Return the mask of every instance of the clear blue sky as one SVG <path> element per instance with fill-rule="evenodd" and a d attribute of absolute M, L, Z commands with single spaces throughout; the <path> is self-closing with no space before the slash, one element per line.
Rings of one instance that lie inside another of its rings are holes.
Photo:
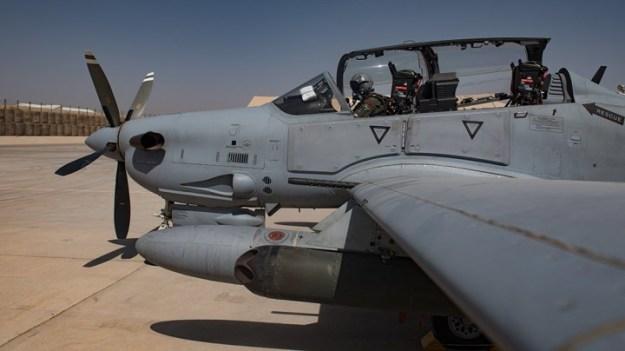
<path fill-rule="evenodd" d="M 0 98 L 27 100 L 95 107 L 99 105 L 82 57 L 83 50 L 94 50 L 109 77 L 121 109 L 125 110 L 132 99 L 144 74 L 150 71 L 156 71 L 157 80 L 146 113 L 163 113 L 244 106 L 252 95 L 278 95 L 322 71 L 334 73 L 340 55 L 351 50 L 398 43 L 407 40 L 421 41 L 482 36 L 547 36 L 553 38 L 545 56 L 545 62 L 552 71 L 565 67 L 582 75 L 591 76 L 600 64 L 609 66 L 603 84 L 610 88 L 625 82 L 625 0 L 513 1 L 318 1 L 161 1 L 55 1 L 3 0 L 0 7 Z"/>

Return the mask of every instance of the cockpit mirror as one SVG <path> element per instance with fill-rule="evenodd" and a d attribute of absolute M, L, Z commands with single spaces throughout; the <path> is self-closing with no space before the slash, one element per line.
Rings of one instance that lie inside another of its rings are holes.
<path fill-rule="evenodd" d="M 304 102 L 312 101 L 317 99 L 317 96 L 315 92 L 313 87 L 309 85 L 310 86 L 305 86 L 301 88 L 300 89 L 300 94 Z"/>

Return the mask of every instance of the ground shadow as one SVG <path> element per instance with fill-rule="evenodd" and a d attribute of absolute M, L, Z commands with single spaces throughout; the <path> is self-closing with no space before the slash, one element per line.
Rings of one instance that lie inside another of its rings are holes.
<path fill-rule="evenodd" d="M 135 246 L 137 239 L 115 239 L 108 242 L 121 246 L 123 246 L 110 252 L 104 254 L 84 264 L 83 267 L 91 268 L 107 262 L 119 256 L 123 259 L 131 259 L 138 255 Z"/>
<path fill-rule="evenodd" d="M 151 325 L 151 329 L 161 334 L 184 339 L 210 343 L 279 349 L 320 351 L 347 350 L 355 349 L 360 350 L 418 350 L 418 340 L 427 330 L 419 317 L 407 322 L 400 323 L 396 313 L 392 314 L 377 311 L 371 312 L 331 307 L 321 307 L 319 322 L 305 325 L 231 320 L 175 320 L 158 322 Z"/>

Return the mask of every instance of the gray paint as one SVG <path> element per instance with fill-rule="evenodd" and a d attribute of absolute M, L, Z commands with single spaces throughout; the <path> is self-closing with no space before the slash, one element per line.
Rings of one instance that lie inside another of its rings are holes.
<path fill-rule="evenodd" d="M 354 119 L 343 121 L 289 125 L 288 171 L 296 172 L 336 173 L 356 163 L 369 159 L 388 156 L 397 155 L 401 152 L 401 120 L 397 117 L 386 117 L 382 118 Z M 385 136 L 380 143 L 375 142 L 374 132 L 380 133 Z M 386 134 L 382 131 L 390 127 Z"/>
<path fill-rule="evenodd" d="M 399 177 L 383 180 L 370 180 L 354 190 L 355 198 L 373 219 L 384 227 L 445 292 L 499 344 L 508 349 L 546 350 L 572 348 L 581 348 L 604 337 L 614 338 L 614 334 L 623 335 L 622 321 L 625 316 L 625 247 L 623 235 L 625 220 L 621 213 L 625 205 L 625 184 L 502 178 L 494 176 L 475 177 L 464 175 L 430 176 L 421 171 L 421 175 Z M 590 339 L 578 342 L 577 337 L 591 334 Z M 604 335 L 600 329 L 612 330 Z"/>
<path fill-rule="evenodd" d="M 625 194 L 621 184 L 625 179 L 625 126 L 590 112 L 583 106 L 589 103 L 625 116 L 625 98 L 573 73 L 555 75 L 552 90 L 543 105 L 500 108 L 490 110 L 431 113 L 359 119 L 346 112 L 296 116 L 286 114 L 271 104 L 256 108 L 192 113 L 133 120 L 119 127 L 102 129 L 89 137 L 86 144 L 99 151 L 117 135 L 118 151 L 105 154 L 114 159 L 125 158 L 128 174 L 142 186 L 167 200 L 209 208 L 226 208 L 275 206 L 311 208 L 338 207 L 354 195 L 371 218 L 344 208 L 320 225 L 320 234 L 303 235 L 306 246 L 367 251 L 362 245 L 382 227 L 401 247 L 394 252 L 409 254 L 450 297 L 500 344 L 513 349 L 547 349 L 574 346 L 608 349 L 622 341 L 625 300 L 623 216 Z M 163 255 L 171 268 L 186 265 L 194 269 L 175 269 L 189 275 L 201 268 L 205 279 L 223 279 L 223 272 L 230 274 L 237 256 L 257 243 L 256 228 L 220 226 L 185 226 L 146 236 L 136 244 L 147 255 Z M 165 142 L 157 156 L 140 152 L 128 143 L 131 137 L 151 131 L 163 135 Z M 312 178 L 310 184 L 363 183 L 352 190 L 292 184 L 288 178 Z M 466 122 L 482 123 L 479 131 L 467 132 Z M 382 240 L 381 256 L 392 249 L 390 240 Z M 374 126 L 390 128 L 384 137 L 371 131 Z"/>
<path fill-rule="evenodd" d="M 148 189 L 169 200 L 213 207 L 261 206 L 265 203 L 279 203 L 284 207 L 337 207 L 347 199 L 341 192 L 319 187 L 307 187 L 288 184 L 288 178 L 306 176 L 324 179 L 342 179 L 356 171 L 399 163 L 451 165 L 459 167 L 505 174 L 564 179 L 623 181 L 625 172 L 624 144 L 619 141 L 625 136 L 622 126 L 589 114 L 579 103 L 548 103 L 540 106 L 526 106 L 476 111 L 462 111 L 357 119 L 343 113 L 330 113 L 319 115 L 295 116 L 286 115 L 270 104 L 257 108 L 166 116 L 130 121 L 121 127 L 120 142 L 125 158 L 134 161 L 127 165 L 130 176 Z M 181 184 L 203 181 L 226 174 L 248 175 L 254 182 L 254 195 L 247 199 L 216 196 Z M 152 130 L 163 134 L 165 155 L 161 163 L 146 168 L 127 141 L 130 137 Z M 591 92 L 595 97 L 600 88 L 590 89 L 591 83 L 573 75 L 576 100 L 588 102 L 589 98 L 578 92 Z M 625 98 L 611 93 L 599 100 L 612 103 L 602 105 L 620 113 L 625 113 Z M 475 137 L 471 140 L 462 121 L 484 122 Z M 378 145 L 370 126 L 389 126 L 389 131 Z M 247 163 L 228 162 L 228 153 L 247 154 Z M 264 184 L 263 177 L 271 178 L 271 184 Z"/>
<path fill-rule="evenodd" d="M 184 274 L 212 280 L 234 283 L 239 283 L 234 277 L 235 262 L 241 255 L 250 249 L 263 246 L 287 246 L 334 251 L 344 250 L 350 252 L 366 253 L 376 256 L 381 252 L 393 252 L 393 255 L 406 257 L 397 245 L 389 243 L 389 237 L 378 233 L 370 218 L 358 207 L 352 205 L 348 208 L 344 208 L 333 223 L 328 224 L 324 230 L 315 232 L 262 228 L 251 226 L 257 224 L 229 225 L 234 220 L 253 222 L 251 211 L 241 210 L 214 209 L 210 212 L 205 210 L 193 212 L 191 207 L 175 205 L 172 210 L 175 218 L 182 215 L 181 225 L 148 233 L 138 240 L 136 246 L 138 252 L 149 261 L 162 267 Z M 271 232 L 276 232 L 279 236 L 271 236 Z M 226 221 L 219 224 L 220 217 Z"/>
<path fill-rule="evenodd" d="M 407 123 L 408 127 L 406 135 L 406 154 L 413 155 L 418 155 L 422 154 L 451 156 L 478 160 L 506 165 L 510 164 L 510 110 L 495 109 L 461 112 L 463 113 L 453 112 L 428 114 L 428 116 L 421 116 L 417 115 L 408 119 Z"/>

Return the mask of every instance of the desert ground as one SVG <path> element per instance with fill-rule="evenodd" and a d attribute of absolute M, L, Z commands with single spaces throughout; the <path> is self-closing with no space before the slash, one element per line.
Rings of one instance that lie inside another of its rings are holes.
<path fill-rule="evenodd" d="M 419 344 L 427 319 L 422 316 L 409 316 L 405 321 L 396 313 L 373 311 L 267 299 L 253 295 L 242 286 L 219 283 L 188 277 L 145 264 L 140 256 L 131 257 L 131 251 L 115 243 L 112 215 L 115 163 L 103 156 L 88 167 L 68 177 L 60 177 L 53 174 L 58 167 L 91 151 L 83 143 L 85 137 L 0 137 L 0 216 L 2 220 L 0 254 L 0 350 L 229 350 L 250 349 L 307 350 L 414 350 L 420 348 Z M 129 238 L 139 237 L 159 224 L 158 213 L 163 204 L 160 198 L 130 180 L 132 216 Z M 316 222 L 328 214 L 328 210 L 310 210 L 284 209 L 269 219 L 267 225 L 274 227 L 295 222 Z"/>

